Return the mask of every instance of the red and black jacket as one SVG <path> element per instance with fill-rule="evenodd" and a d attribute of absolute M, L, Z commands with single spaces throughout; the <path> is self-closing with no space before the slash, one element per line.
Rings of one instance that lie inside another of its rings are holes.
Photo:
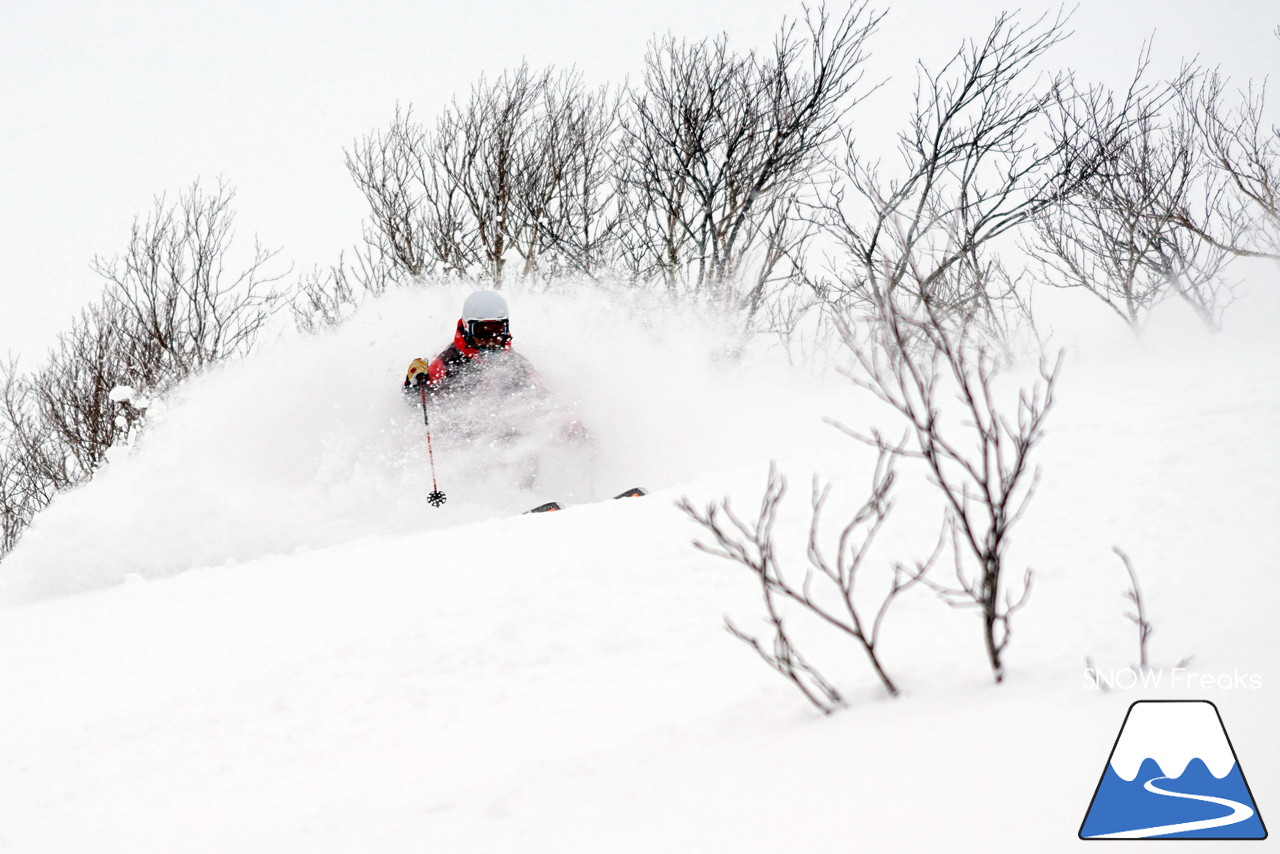
<path fill-rule="evenodd" d="M 511 378 L 512 392 L 530 389 L 542 389 L 542 383 L 528 361 L 511 349 L 511 341 L 509 337 L 500 351 L 482 351 L 468 343 L 465 322 L 459 319 L 453 343 L 429 363 L 417 358 L 411 363 L 404 382 L 406 392 L 414 387 L 419 374 L 425 373 L 427 377 L 427 390 L 434 397 L 468 392 L 486 363 L 485 359 L 476 359 L 483 354 L 503 353 L 503 362 Z"/>

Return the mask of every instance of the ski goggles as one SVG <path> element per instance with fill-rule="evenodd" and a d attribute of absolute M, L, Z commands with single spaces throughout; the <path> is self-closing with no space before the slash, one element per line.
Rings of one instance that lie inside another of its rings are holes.
<path fill-rule="evenodd" d="M 471 321 L 469 331 L 472 339 L 478 342 L 482 341 L 487 342 L 504 343 L 510 338 L 509 331 L 509 321 L 505 319 L 499 320 L 479 320 Z"/>

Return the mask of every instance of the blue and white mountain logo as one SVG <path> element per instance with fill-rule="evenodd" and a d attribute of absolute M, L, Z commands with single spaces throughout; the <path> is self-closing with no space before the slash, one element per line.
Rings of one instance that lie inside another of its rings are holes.
<path fill-rule="evenodd" d="M 1265 839 L 1268 835 L 1215 704 L 1207 701 L 1137 701 L 1131 705 L 1078 835 L 1082 839 Z"/>

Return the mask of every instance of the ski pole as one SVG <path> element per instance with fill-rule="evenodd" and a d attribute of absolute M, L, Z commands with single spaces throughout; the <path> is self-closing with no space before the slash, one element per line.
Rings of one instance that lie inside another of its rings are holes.
<path fill-rule="evenodd" d="M 436 477 L 428 411 L 426 385 L 422 382 L 419 386 L 424 417 L 431 474 L 434 488 L 427 498 L 427 502 L 435 507 L 440 507 L 446 500 L 445 494 L 438 489 Z"/>

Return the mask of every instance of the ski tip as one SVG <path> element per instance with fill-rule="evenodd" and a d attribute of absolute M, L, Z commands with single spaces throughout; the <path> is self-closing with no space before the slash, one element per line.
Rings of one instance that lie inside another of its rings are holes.
<path fill-rule="evenodd" d="M 556 501 L 552 501 L 526 511 L 524 514 L 538 513 L 559 511 L 565 508 Z M 618 499 L 643 496 L 648 494 L 644 488 L 639 487 L 635 487 L 612 497 Z"/>

